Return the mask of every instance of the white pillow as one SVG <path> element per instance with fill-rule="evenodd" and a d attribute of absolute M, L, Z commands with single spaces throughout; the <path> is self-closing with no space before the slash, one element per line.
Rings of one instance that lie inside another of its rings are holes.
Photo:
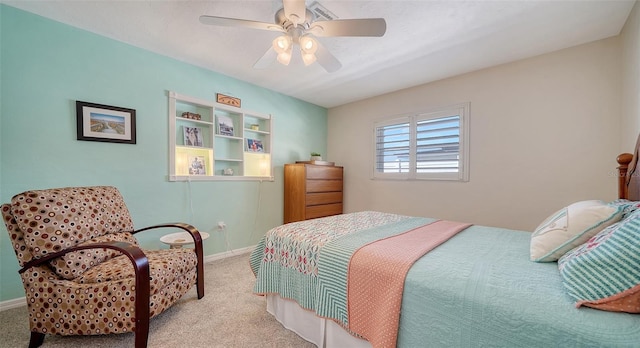
<path fill-rule="evenodd" d="M 536 228 L 531 237 L 530 250 L 530 260 L 537 262 L 550 262 L 557 261 L 563 254 L 580 245 L 610 225 L 619 221 L 623 214 L 623 209 L 619 206 L 613 206 L 599 200 L 588 200 L 574 203 L 552 214 Z"/>

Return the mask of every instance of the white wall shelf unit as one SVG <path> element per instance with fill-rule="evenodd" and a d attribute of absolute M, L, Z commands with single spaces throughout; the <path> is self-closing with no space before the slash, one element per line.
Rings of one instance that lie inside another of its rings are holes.
<path fill-rule="evenodd" d="M 272 128 L 273 117 L 269 114 L 258 113 L 206 100 L 183 95 L 169 90 L 169 151 L 170 155 L 169 168 L 169 181 L 255 180 L 274 180 L 272 160 Z"/>

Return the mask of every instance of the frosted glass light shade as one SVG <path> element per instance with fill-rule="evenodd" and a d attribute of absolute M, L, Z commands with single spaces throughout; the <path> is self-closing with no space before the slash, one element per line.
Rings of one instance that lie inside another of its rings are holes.
<path fill-rule="evenodd" d="M 317 58 L 316 58 L 315 54 L 310 54 L 302 53 L 302 58 L 305 65 L 306 66 L 307 66 L 315 62 Z"/>
<path fill-rule="evenodd" d="M 288 65 L 290 63 L 292 55 L 291 52 L 291 50 L 287 51 L 289 52 L 283 52 L 278 54 L 277 58 L 278 62 L 279 62 L 284 65 Z"/>
<path fill-rule="evenodd" d="M 315 54 L 318 48 L 318 44 L 316 40 L 312 37 L 308 35 L 303 35 L 299 40 L 300 47 L 304 55 L 305 54 Z"/>
<path fill-rule="evenodd" d="M 272 45 L 275 51 L 279 54 L 291 50 L 292 43 L 292 39 L 288 36 L 283 35 L 278 37 L 273 40 Z"/>
<path fill-rule="evenodd" d="M 274 39 L 272 43 L 273 48 L 277 54 L 277 61 L 284 65 L 288 65 L 291 61 L 292 49 L 292 40 L 290 36 L 283 35 Z"/>

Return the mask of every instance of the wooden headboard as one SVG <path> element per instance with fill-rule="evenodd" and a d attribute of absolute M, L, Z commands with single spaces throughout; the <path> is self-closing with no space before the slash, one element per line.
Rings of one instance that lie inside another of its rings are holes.
<path fill-rule="evenodd" d="M 629 153 L 620 154 L 617 158 L 618 165 L 618 197 L 634 201 L 640 201 L 640 173 L 637 172 L 639 154 L 640 152 L 640 136 L 639 136 L 636 143 L 633 155 Z"/>
<path fill-rule="evenodd" d="M 629 165 L 633 159 L 633 155 L 629 153 L 624 153 L 619 155 L 616 159 L 619 165 L 617 168 L 618 170 L 618 197 L 622 199 L 627 199 L 628 195 L 627 176 Z"/>
<path fill-rule="evenodd" d="M 618 197 L 635 201 L 640 201 L 640 173 L 638 173 L 638 162 L 640 150 L 640 135 L 635 148 L 634 154 L 626 153 L 621 154 L 617 157 L 618 167 Z"/>

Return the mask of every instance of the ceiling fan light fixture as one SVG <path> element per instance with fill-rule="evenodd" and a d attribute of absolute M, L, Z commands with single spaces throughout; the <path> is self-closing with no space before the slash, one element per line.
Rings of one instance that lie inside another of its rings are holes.
<path fill-rule="evenodd" d="M 314 63 L 317 59 L 317 58 L 315 54 L 312 54 L 302 53 L 302 58 L 305 66 L 308 66 Z"/>
<path fill-rule="evenodd" d="M 299 40 L 299 44 L 303 54 L 309 54 L 314 55 L 316 52 L 318 48 L 318 44 L 316 40 L 312 37 L 309 35 L 302 35 Z"/>
<path fill-rule="evenodd" d="M 290 52 L 291 51 L 292 41 L 291 37 L 290 37 L 286 35 L 282 35 L 273 40 L 272 45 L 274 50 L 279 54 L 281 54 L 288 51 Z"/>
<path fill-rule="evenodd" d="M 277 61 L 282 64 L 286 66 L 290 63 L 292 57 L 291 50 L 289 50 L 278 54 L 277 57 Z"/>
<path fill-rule="evenodd" d="M 274 50 L 277 54 L 277 61 L 286 66 L 290 63 L 292 55 L 292 50 L 293 42 L 291 37 L 287 35 L 283 35 L 278 37 L 273 40 L 272 45 Z"/>
<path fill-rule="evenodd" d="M 267 51 L 253 66 L 257 68 L 264 68 L 275 59 L 282 64 L 288 65 L 292 59 L 293 50 L 294 46 L 296 54 L 301 54 L 304 64 L 308 66 L 316 62 L 328 72 L 335 72 L 343 65 L 315 38 L 320 37 L 382 37 L 386 31 L 386 21 L 382 18 L 339 19 L 324 7 L 315 2 L 307 9 L 305 0 L 281 0 L 283 7 L 275 13 L 275 23 L 270 23 L 251 20 L 204 15 L 200 16 L 200 22 L 209 25 L 246 27 L 244 28 L 281 32 L 280 36 L 274 39 L 271 46 Z"/>

